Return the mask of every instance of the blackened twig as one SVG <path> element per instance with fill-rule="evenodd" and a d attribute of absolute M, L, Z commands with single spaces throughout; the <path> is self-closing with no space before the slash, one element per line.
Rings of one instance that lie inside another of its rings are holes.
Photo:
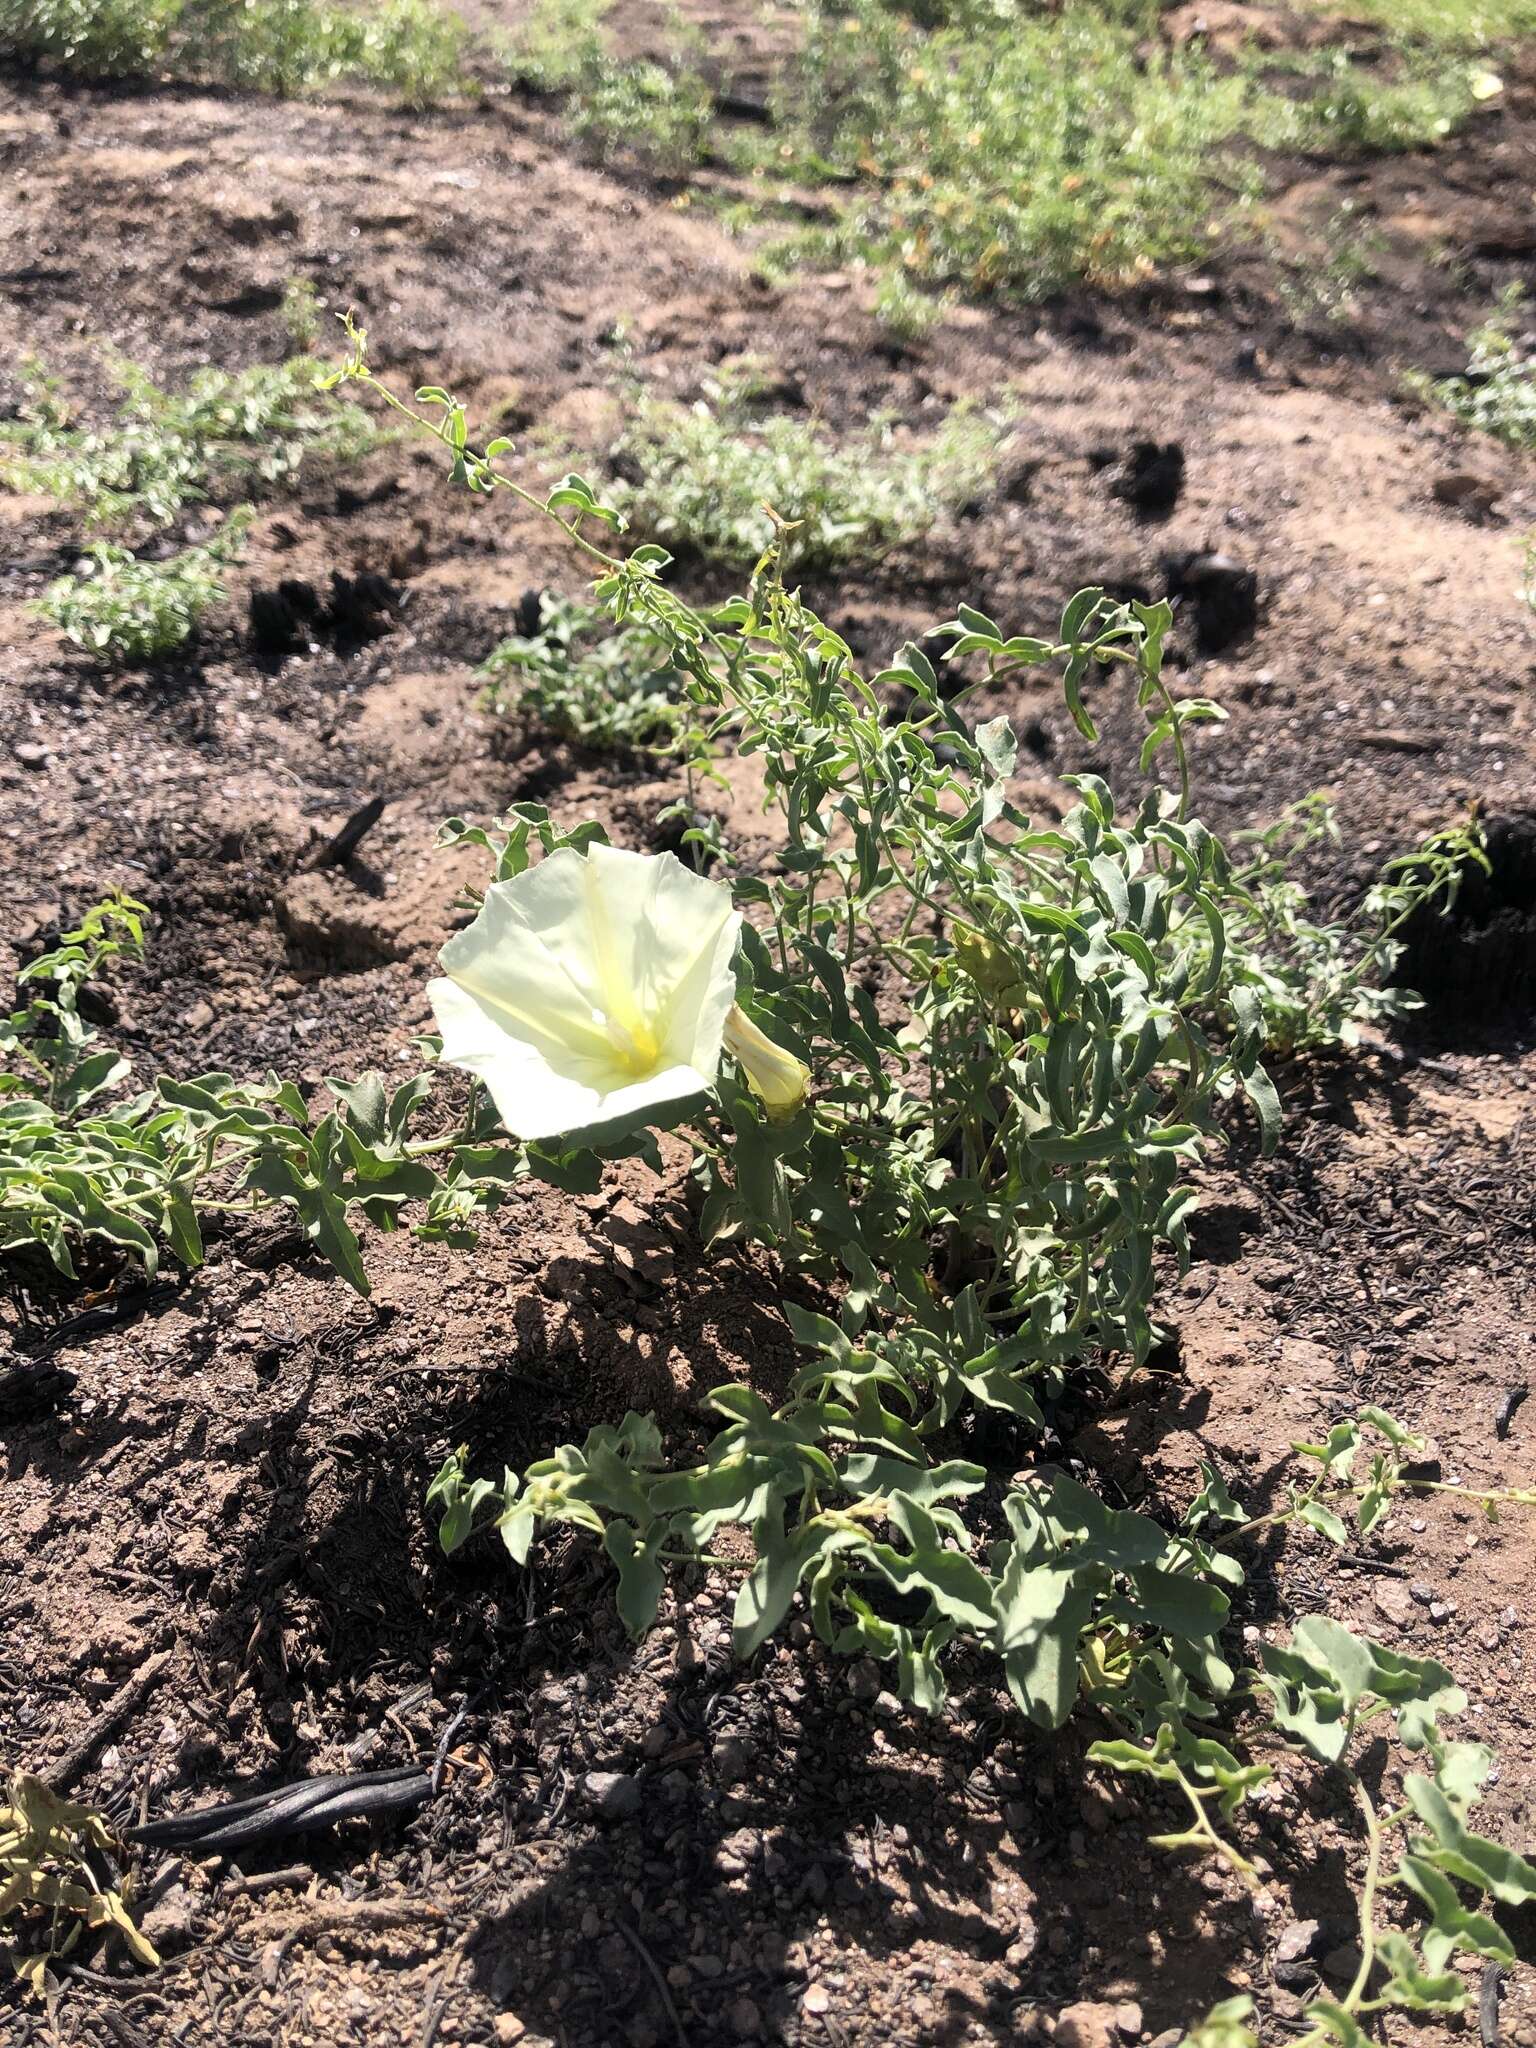
<path fill-rule="evenodd" d="M 341 828 L 318 848 L 305 863 L 306 869 L 312 870 L 346 863 L 363 839 L 377 824 L 386 807 L 387 799 L 376 795 L 351 814 Z"/>
<path fill-rule="evenodd" d="M 1513 1417 L 1530 1392 L 1529 1382 L 1521 1382 L 1508 1389 L 1501 1402 L 1495 1418 L 1496 1437 L 1502 1441 L 1509 1437 Z"/>
<path fill-rule="evenodd" d="M 1499 2004 L 1501 1983 L 1505 1973 L 1503 1967 L 1495 1961 L 1488 1961 L 1485 1965 L 1481 1983 L 1479 2002 L 1479 2034 L 1482 2048 L 1498 2048 L 1499 2036 Z"/>
<path fill-rule="evenodd" d="M 688 2038 L 666 1979 L 655 1960 L 637 1932 L 621 1917 L 614 1915 L 614 1924 L 635 1951 L 653 1980 L 673 2026 L 680 2048 L 688 2048 Z"/>
<path fill-rule="evenodd" d="M 157 1685 L 170 1660 L 170 1651 L 162 1651 L 151 1657 L 131 1679 L 125 1683 L 100 1712 L 88 1732 L 49 1775 L 53 1790 L 62 1794 L 70 1789 L 104 1743 L 121 1729 Z"/>
<path fill-rule="evenodd" d="M 374 1818 L 420 1805 L 432 1795 L 429 1774 L 411 1765 L 378 1772 L 323 1776 L 216 1806 L 197 1809 L 132 1830 L 133 1840 L 152 1846 L 191 1850 L 200 1855 L 220 1854 L 335 1824 L 348 1818 Z"/>

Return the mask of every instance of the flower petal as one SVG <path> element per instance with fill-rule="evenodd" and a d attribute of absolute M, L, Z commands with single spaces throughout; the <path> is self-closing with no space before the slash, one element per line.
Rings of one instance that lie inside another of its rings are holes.
<path fill-rule="evenodd" d="M 485 1084 L 505 1127 L 517 1138 L 533 1140 L 556 1136 L 590 1123 L 601 1110 L 608 1088 L 592 1084 L 620 1078 L 601 1069 L 585 1080 L 557 1070 L 533 1043 L 506 1030 L 495 1012 L 452 979 L 434 978 L 426 989 L 443 1039 L 442 1060 L 474 1075 Z"/>
<path fill-rule="evenodd" d="M 585 862 L 573 849 L 562 849 L 527 874 L 492 885 L 474 922 L 442 947 L 439 958 L 447 974 L 502 1021 L 504 1028 L 535 1043 L 558 1068 L 578 1051 L 603 1059 L 611 1049 L 601 1019 L 602 986 L 594 971 L 590 946 L 582 941 L 586 920 Z"/>
<path fill-rule="evenodd" d="M 734 991 L 720 999 L 742 922 L 727 887 L 689 870 L 672 854 L 643 855 L 598 844 L 589 849 L 587 902 L 590 943 L 604 978 L 606 1012 L 630 1030 L 638 1019 L 657 1040 L 665 1056 L 713 1075 L 720 1057 L 720 1027 Z"/>

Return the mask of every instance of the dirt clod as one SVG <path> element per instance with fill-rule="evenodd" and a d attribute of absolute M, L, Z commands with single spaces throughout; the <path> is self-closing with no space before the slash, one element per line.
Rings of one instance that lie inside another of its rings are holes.
<path fill-rule="evenodd" d="M 1185 474 L 1185 456 L 1183 448 L 1176 442 L 1160 443 L 1149 439 L 1135 443 L 1110 485 L 1111 494 L 1127 503 L 1137 514 L 1146 519 L 1164 519 L 1172 512 L 1183 490 Z"/>
<path fill-rule="evenodd" d="M 606 1820 L 613 1821 L 631 1818 L 640 1811 L 643 1799 L 642 1789 L 638 1779 L 626 1773 L 606 1771 L 593 1771 L 586 1774 L 582 1781 L 583 1794 L 594 1810 Z"/>
<path fill-rule="evenodd" d="M 1219 654 L 1252 637 L 1258 622 L 1258 580 L 1255 572 L 1225 553 L 1195 552 L 1168 557 L 1165 569 L 1168 596 L 1186 605 L 1193 617 L 1195 643 L 1201 653 Z"/>

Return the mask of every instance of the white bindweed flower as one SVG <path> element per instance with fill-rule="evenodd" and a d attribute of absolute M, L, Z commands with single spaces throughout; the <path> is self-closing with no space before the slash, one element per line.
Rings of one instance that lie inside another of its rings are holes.
<path fill-rule="evenodd" d="M 724 1044 L 743 1068 L 750 1090 L 762 1101 L 772 1120 L 790 1117 L 806 1098 L 811 1072 L 802 1060 L 766 1036 L 739 1006 L 733 1005 L 725 1021 Z"/>
<path fill-rule="evenodd" d="M 518 877 L 492 885 L 473 924 L 450 940 L 439 956 L 446 976 L 429 982 L 428 994 L 443 1037 L 443 1059 L 484 1082 L 508 1131 L 522 1140 L 594 1136 L 607 1127 L 664 1121 L 665 1112 L 712 1087 L 718 1073 L 725 1024 L 736 994 L 732 964 L 741 922 L 728 888 L 686 869 L 672 854 L 644 855 L 594 844 L 585 855 L 563 848 Z"/>

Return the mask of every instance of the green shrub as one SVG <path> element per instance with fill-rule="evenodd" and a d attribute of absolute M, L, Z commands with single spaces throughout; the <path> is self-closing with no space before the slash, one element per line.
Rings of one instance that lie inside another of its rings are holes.
<path fill-rule="evenodd" d="M 1159 39 L 1155 5 L 1065 0 L 1059 10 L 1015 8 L 1003 0 L 938 0 L 904 8 L 883 0 L 812 1 L 802 51 L 774 92 L 779 132 L 730 136 L 729 152 L 760 181 L 764 199 L 736 214 L 767 219 L 780 175 L 829 181 L 833 222 L 785 234 L 766 254 L 770 264 L 852 260 L 916 281 L 1043 299 L 1080 280 L 1115 286 L 1205 254 L 1264 187 L 1261 167 L 1244 145 L 1381 152 L 1438 142 L 1497 84 L 1464 63 L 1446 63 L 1421 43 L 1384 68 L 1357 62 L 1345 47 L 1308 59 L 1277 59 L 1250 50 L 1236 66 L 1213 61 L 1199 47 L 1170 52 Z"/>
<path fill-rule="evenodd" d="M 570 91 L 602 65 L 607 50 L 601 26 L 612 0 L 538 0 L 513 31 L 499 38 L 495 47 L 499 61 L 514 80 L 538 92 L 556 93 Z"/>
<path fill-rule="evenodd" d="M 413 102 L 425 102 L 464 88 L 468 32 L 461 19 L 426 0 L 393 0 L 354 9 L 318 0 L 0 0 L 0 51 L 50 62 L 78 75 L 90 77 L 164 71 L 178 77 L 224 83 L 275 94 L 301 94 L 345 78 L 380 85 Z"/>
<path fill-rule="evenodd" d="M 1023 16 L 999 28 L 947 27 L 923 35 L 870 0 L 853 7 L 814 11 L 803 70 L 781 107 L 803 135 L 803 168 L 821 162 L 856 181 L 831 228 L 793 238 L 784 248 L 789 259 L 820 254 L 903 266 L 913 277 L 1040 299 L 1083 277 L 1118 283 L 1200 253 L 1209 239 L 1216 151 L 1242 129 L 1255 88 L 1243 75 L 1222 76 L 1199 55 L 1150 55 L 1137 31 L 1076 0 L 1058 16 Z"/>
<path fill-rule="evenodd" d="M 322 389 L 323 366 L 309 355 L 233 373 L 210 368 L 196 372 L 182 392 L 166 391 L 130 360 L 114 355 L 107 366 L 122 395 L 110 420 L 99 426 L 78 423 L 59 382 L 35 362 L 29 366 L 20 418 L 0 425 L 0 483 L 14 490 L 42 493 L 80 507 L 90 528 L 110 530 L 136 524 L 164 526 L 185 506 L 221 486 L 272 485 L 290 478 L 311 454 L 333 462 L 352 460 L 377 443 L 376 431 L 358 407 L 338 404 Z"/>
<path fill-rule="evenodd" d="M 127 550 L 102 541 L 93 545 L 77 572 L 56 580 L 38 602 L 37 609 L 83 651 L 107 663 L 126 664 L 156 659 L 174 653 L 191 639 L 207 609 L 224 594 L 223 568 L 237 547 L 242 527 L 231 521 L 232 532 L 212 546 L 187 548 L 161 562 L 143 561 Z"/>
<path fill-rule="evenodd" d="M 462 21 L 427 0 L 389 0 L 353 11 L 317 0 L 258 0 L 256 5 L 229 4 L 229 0 L 185 0 L 189 58 L 234 85 L 281 95 L 297 95 L 345 78 L 375 84 L 415 103 L 426 103 L 462 89 L 468 33 Z"/>
<path fill-rule="evenodd" d="M 1536 0 L 1313 0 L 1313 6 L 1352 23 L 1375 22 L 1392 41 L 1453 50 L 1496 49 L 1514 37 L 1536 35 Z"/>
<path fill-rule="evenodd" d="M 1518 337 L 1515 322 L 1524 294 L 1517 285 L 1503 295 L 1497 312 L 1470 336 L 1468 374 L 1434 381 L 1420 378 L 1411 381 L 1421 393 L 1450 411 L 1464 425 L 1520 449 L 1536 449 L 1536 354 Z"/>
<path fill-rule="evenodd" d="M 1478 102 L 1477 74 L 1464 65 L 1432 61 L 1420 56 L 1387 73 L 1356 61 L 1342 47 L 1292 67 L 1307 88 L 1293 98 L 1271 93 L 1255 103 L 1251 131 L 1257 140 L 1273 148 L 1325 149 L 1347 154 L 1391 154 L 1440 142 L 1463 122 Z"/>
<path fill-rule="evenodd" d="M 926 338 L 943 318 L 945 307 L 943 299 L 916 287 L 903 271 L 894 269 L 885 273 L 878 283 L 874 304 L 875 317 L 883 330 L 897 342 L 916 343 Z"/>
<path fill-rule="evenodd" d="M 684 406 L 655 398 L 642 398 L 613 452 L 621 474 L 607 494 L 638 534 L 721 561 L 743 563 L 760 554 L 783 528 L 785 551 L 799 570 L 824 567 L 919 540 L 947 513 L 952 514 L 990 489 L 1008 419 L 979 407 L 958 407 L 927 440 L 913 446 L 883 423 L 841 446 L 812 422 L 780 414 L 753 421 L 729 389 L 711 405 Z"/>
<path fill-rule="evenodd" d="M 658 170 L 677 174 L 697 163 L 705 153 L 714 112 L 708 85 L 694 71 L 674 71 L 653 62 L 605 63 L 576 83 L 566 117 L 573 134 L 599 160 L 608 161 L 623 153 L 634 153 Z"/>
<path fill-rule="evenodd" d="M 0 0 L 0 51 L 34 60 L 46 59 L 83 78 L 131 75 L 154 69 L 164 59 L 186 0 Z"/>
<path fill-rule="evenodd" d="M 694 40 L 682 23 L 674 23 L 668 63 L 645 59 L 624 61 L 613 55 L 602 27 L 611 0 L 541 0 L 514 34 L 501 39 L 498 54 L 509 75 L 537 91 L 566 95 L 565 124 L 587 153 L 602 162 L 633 155 L 662 172 L 678 174 L 698 163 L 705 151 L 714 117 L 710 88 L 688 60 Z"/>
<path fill-rule="evenodd" d="M 683 679 L 675 664 L 670 644 L 643 621 L 616 627 L 602 608 L 547 594 L 542 599 L 539 629 L 534 635 L 509 637 L 495 649 L 482 668 L 487 706 L 498 713 L 517 710 L 560 737 L 600 750 L 667 749 L 678 737 L 681 720 L 680 696 Z"/>

